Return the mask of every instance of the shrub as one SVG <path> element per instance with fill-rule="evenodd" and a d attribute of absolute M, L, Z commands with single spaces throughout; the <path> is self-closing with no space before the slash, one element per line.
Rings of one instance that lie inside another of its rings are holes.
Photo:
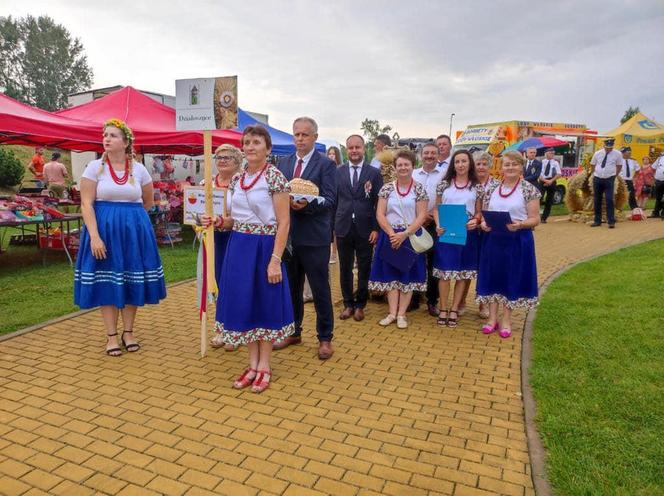
<path fill-rule="evenodd" d="M 0 148 L 0 187 L 12 187 L 21 184 L 25 171 L 24 167 L 11 150 Z"/>

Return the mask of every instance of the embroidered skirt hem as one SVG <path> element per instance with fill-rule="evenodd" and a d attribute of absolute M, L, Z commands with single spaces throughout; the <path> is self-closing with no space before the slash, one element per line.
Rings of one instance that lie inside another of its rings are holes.
<path fill-rule="evenodd" d="M 512 309 L 524 308 L 528 309 L 536 307 L 539 303 L 538 297 L 528 298 L 520 298 L 516 300 L 508 300 L 505 296 L 498 294 L 491 294 L 493 295 L 476 296 L 476 302 L 479 303 L 487 304 L 495 302 L 502 304 L 507 308 Z"/>
<path fill-rule="evenodd" d="M 372 291 L 384 292 L 392 290 L 398 290 L 402 292 L 422 291 L 426 291 L 427 287 L 426 281 L 425 283 L 412 282 L 414 283 L 404 283 L 397 281 L 383 282 L 373 281 L 369 281 L 369 290 Z"/>
<path fill-rule="evenodd" d="M 433 277 L 444 280 L 466 280 L 475 279 L 477 276 L 477 270 L 459 270 L 461 271 L 449 270 L 445 271 L 435 268 L 432 271 Z"/>
<path fill-rule="evenodd" d="M 235 346 L 240 345 L 245 345 L 254 342 L 260 341 L 271 342 L 274 344 L 280 343 L 293 334 L 295 330 L 294 323 L 289 324 L 280 329 L 273 329 L 257 328 L 245 331 L 231 331 L 224 329 L 223 323 L 216 322 L 215 327 L 215 333 L 221 336 L 221 340 L 226 344 L 230 344 Z"/>

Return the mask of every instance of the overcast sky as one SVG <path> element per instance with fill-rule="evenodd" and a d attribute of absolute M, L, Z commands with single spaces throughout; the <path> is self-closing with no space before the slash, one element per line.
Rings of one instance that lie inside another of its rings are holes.
<path fill-rule="evenodd" d="M 514 119 L 585 124 L 601 132 L 614 128 L 628 105 L 638 105 L 647 116 L 664 121 L 664 0 L 545 1 L 395 1 L 331 0 L 327 2 L 308 1 L 142 0 L 98 2 L 86 0 L 2 0 L 0 15 L 49 15 L 82 41 L 94 74 L 94 88 L 121 84 L 174 96 L 176 79 L 237 75 L 239 79 L 239 104 L 244 109 L 269 114 L 271 125 L 288 131 L 295 116 L 310 115 L 320 123 L 320 137 L 344 140 L 348 134 L 357 132 L 365 116 L 390 125 L 403 137 L 433 137 L 449 129 L 450 114 L 455 112 L 454 131 L 472 124 Z"/>

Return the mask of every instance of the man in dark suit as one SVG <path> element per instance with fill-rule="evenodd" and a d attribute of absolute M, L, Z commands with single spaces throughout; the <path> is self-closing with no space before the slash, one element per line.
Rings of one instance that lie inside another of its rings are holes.
<path fill-rule="evenodd" d="M 273 347 L 279 350 L 293 344 L 301 343 L 302 322 L 304 310 L 303 291 L 305 274 L 310 284 L 317 316 L 316 323 L 319 345 L 318 357 L 323 360 L 330 358 L 333 353 L 332 345 L 334 320 L 329 279 L 329 262 L 332 231 L 332 215 L 337 195 L 336 172 L 336 164 L 328 158 L 315 150 L 318 128 L 316 122 L 308 117 L 300 117 L 294 121 L 293 130 L 296 153 L 282 159 L 277 166 L 289 181 L 295 178 L 301 178 L 312 182 L 318 186 L 322 202 L 301 200 L 297 202 L 291 200 L 291 214 L 290 237 L 291 252 L 286 263 L 294 311 L 295 333 L 280 344 Z"/>
<path fill-rule="evenodd" d="M 344 303 L 344 309 L 339 317 L 342 321 L 352 316 L 357 322 L 365 319 L 364 311 L 368 298 L 368 284 L 372 255 L 372 245 L 376 243 L 378 236 L 378 226 L 376 218 L 376 207 L 378 199 L 378 193 L 384 183 L 379 170 L 364 161 L 365 147 L 364 139 L 358 135 L 352 135 L 345 140 L 349 161 L 337 169 L 337 199 L 334 223 L 340 266 L 340 282 Z M 357 292 L 353 294 L 353 269 L 355 258 L 357 256 L 358 276 Z"/>
<path fill-rule="evenodd" d="M 532 147 L 526 150 L 526 162 L 524 166 L 523 175 L 524 179 L 534 185 L 536 188 L 541 189 L 539 178 L 541 174 L 542 168 L 542 162 L 535 157 L 537 152 L 536 148 Z"/>

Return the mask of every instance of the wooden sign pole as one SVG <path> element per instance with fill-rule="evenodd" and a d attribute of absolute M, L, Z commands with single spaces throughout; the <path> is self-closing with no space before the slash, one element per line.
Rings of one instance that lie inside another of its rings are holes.
<path fill-rule="evenodd" d="M 212 159 L 212 136 L 210 130 L 206 130 L 203 135 L 204 139 L 204 176 L 206 215 L 213 217 L 213 200 Z M 206 265 L 206 272 L 203 276 L 207 282 L 205 286 L 209 289 L 211 286 L 211 282 L 215 280 L 215 261 L 214 257 L 215 253 L 214 242 L 214 226 L 211 224 L 208 228 L 205 237 L 206 243 L 205 247 Z M 207 350 L 207 311 L 201 315 L 201 357 L 205 357 Z M 207 292 L 201 298 L 207 298 Z"/>

